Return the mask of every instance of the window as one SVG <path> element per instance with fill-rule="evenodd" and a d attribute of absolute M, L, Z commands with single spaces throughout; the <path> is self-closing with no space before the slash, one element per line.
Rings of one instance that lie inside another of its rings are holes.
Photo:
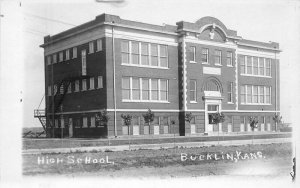
<path fill-rule="evenodd" d="M 196 87 L 197 83 L 196 85 L 196 80 L 190 80 L 190 101 L 192 102 L 196 102 L 197 97 L 196 92 L 197 88 Z"/>
<path fill-rule="evenodd" d="M 267 104 L 271 104 L 271 88 L 269 87 L 264 88 L 266 89 L 266 102 Z"/>
<path fill-rule="evenodd" d="M 57 55 L 55 53 L 53 56 L 53 64 L 57 63 Z"/>
<path fill-rule="evenodd" d="M 66 60 L 69 60 L 70 58 L 70 52 L 68 48 L 66 51 Z"/>
<path fill-rule="evenodd" d="M 63 52 L 59 52 L 59 62 L 62 62 L 63 60 Z"/>
<path fill-rule="evenodd" d="M 144 65 L 149 65 L 149 47 L 147 43 L 141 43 L 141 64 Z"/>
<path fill-rule="evenodd" d="M 258 75 L 258 58 L 257 57 L 253 57 L 253 73 L 254 75 Z"/>
<path fill-rule="evenodd" d="M 98 83 L 97 81 L 98 86 L 97 84 L 98 88 L 97 86 L 98 90 L 99 88 L 103 88 L 103 77 L 102 76 L 98 76 L 98 81 L 97 79 Z"/>
<path fill-rule="evenodd" d="M 207 105 L 208 112 L 209 111 L 218 111 L 218 105 Z"/>
<path fill-rule="evenodd" d="M 79 80 L 76 80 L 75 83 L 75 92 L 79 92 Z"/>
<path fill-rule="evenodd" d="M 240 116 L 240 122 L 241 124 L 245 124 L 245 116 Z"/>
<path fill-rule="evenodd" d="M 228 89 L 227 87 L 228 91 L 228 101 L 229 103 L 233 103 L 233 82 L 229 82 L 228 85 Z"/>
<path fill-rule="evenodd" d="M 150 94 L 149 83 L 149 79 L 145 78 L 142 78 L 142 100 L 149 100 L 150 98 Z"/>
<path fill-rule="evenodd" d="M 48 86 L 48 96 L 51 96 L 52 94 L 51 86 Z"/>
<path fill-rule="evenodd" d="M 135 100 L 140 100 L 140 85 L 139 78 L 132 78 L 132 99 Z"/>
<path fill-rule="evenodd" d="M 82 75 L 85 76 L 86 74 L 86 50 L 82 50 L 81 53 L 82 67 Z"/>
<path fill-rule="evenodd" d="M 94 45 L 93 41 L 91 42 L 89 42 L 89 53 L 94 53 Z"/>
<path fill-rule="evenodd" d="M 252 103 L 252 86 L 251 85 L 247 85 L 246 89 L 248 90 L 246 90 L 247 96 L 247 103 Z"/>
<path fill-rule="evenodd" d="M 128 77 L 123 77 L 122 80 L 122 99 L 125 99 L 130 100 L 131 96 L 130 98 L 130 78 Z"/>
<path fill-rule="evenodd" d="M 265 59 L 266 71 L 266 76 L 271 76 L 271 59 L 267 59 L 269 58 Z"/>
<path fill-rule="evenodd" d="M 242 85 L 241 88 L 241 104 L 271 104 L 271 87 L 266 86 L 248 85 Z M 245 95 L 246 92 L 246 97 Z"/>
<path fill-rule="evenodd" d="M 158 79 L 151 79 L 151 100 L 158 100 L 159 99 L 158 96 L 158 90 L 159 92 L 158 87 Z"/>
<path fill-rule="evenodd" d="M 168 80 L 164 79 L 153 79 L 145 78 L 127 77 L 123 77 L 122 80 L 122 99 L 125 100 L 130 100 L 143 102 L 144 101 L 168 101 Z"/>
<path fill-rule="evenodd" d="M 152 44 L 143 42 L 131 41 L 125 41 L 125 40 L 121 42 L 121 48 L 122 64 L 125 65 L 127 64 L 135 66 L 141 66 L 146 67 L 148 66 L 153 67 L 168 68 L 168 53 L 167 46 L 165 45 Z"/>
<path fill-rule="evenodd" d="M 241 74 L 245 74 L 246 72 L 245 60 L 245 56 L 240 56 L 239 58 L 240 70 Z"/>
<path fill-rule="evenodd" d="M 241 74 L 243 74 L 257 76 L 266 76 L 270 77 L 271 75 L 271 59 L 267 58 L 260 57 L 256 57 L 246 56 L 246 66 L 245 68 L 245 63 L 243 57 L 245 56 L 240 56 L 239 62 L 240 60 Z"/>
<path fill-rule="evenodd" d="M 65 85 L 61 84 L 59 89 L 59 93 L 62 94 L 64 93 L 64 86 Z"/>
<path fill-rule="evenodd" d="M 71 93 L 72 91 L 72 83 L 69 83 L 67 91 L 67 93 Z"/>
<path fill-rule="evenodd" d="M 222 52 L 219 50 L 215 50 L 215 57 L 214 55 L 215 61 L 215 65 L 221 65 L 221 56 Z"/>
<path fill-rule="evenodd" d="M 138 65 L 139 63 L 139 43 L 137 42 L 131 42 L 131 53 L 132 51 L 131 55 L 131 59 L 133 65 L 134 64 Z"/>
<path fill-rule="evenodd" d="M 54 84 L 53 89 L 53 95 L 56 95 L 57 93 L 57 86 L 58 85 Z"/>
<path fill-rule="evenodd" d="M 154 44 L 151 44 L 151 66 L 158 66 L 158 45 Z"/>
<path fill-rule="evenodd" d="M 258 86 L 253 86 L 253 103 L 258 103 Z"/>
<path fill-rule="evenodd" d="M 166 80 L 160 79 L 160 100 L 163 101 L 167 101 L 168 99 L 168 81 Z"/>
<path fill-rule="evenodd" d="M 101 39 L 97 39 L 97 51 L 102 51 L 102 40 Z"/>
<path fill-rule="evenodd" d="M 190 61 L 191 61 L 195 62 L 196 60 L 196 47 L 192 46 L 190 48 Z"/>
<path fill-rule="evenodd" d="M 163 45 L 160 45 L 160 67 L 163 67 L 168 68 L 168 59 L 167 46 Z"/>
<path fill-rule="evenodd" d="M 164 131 L 163 132 L 164 134 L 168 134 L 169 132 L 169 123 L 170 125 L 169 121 L 169 117 L 162 117 L 163 119 L 162 118 L 162 123 L 164 127 L 163 128 Z"/>
<path fill-rule="evenodd" d="M 87 88 L 86 79 L 83 79 L 82 82 L 82 91 L 85 91 Z"/>
<path fill-rule="evenodd" d="M 205 48 L 203 48 L 202 51 L 201 55 L 201 59 L 202 63 L 208 63 L 208 54 L 209 50 Z"/>
<path fill-rule="evenodd" d="M 259 86 L 259 103 L 264 103 L 264 86 Z"/>
<path fill-rule="evenodd" d="M 227 52 L 227 58 L 226 56 L 227 66 L 233 66 L 233 53 L 231 52 Z"/>
<path fill-rule="evenodd" d="M 93 117 L 90 117 L 91 127 L 95 127 L 95 117 L 91 116 Z"/>
<path fill-rule="evenodd" d="M 246 102 L 246 89 L 244 84 L 242 87 L 241 85 L 241 95 L 240 93 L 241 97 L 241 104 L 245 104 Z"/>
<path fill-rule="evenodd" d="M 83 117 L 83 127 L 87 127 L 87 117 Z"/>
<path fill-rule="evenodd" d="M 121 52 L 122 60 L 122 64 L 129 64 L 129 41 L 122 41 L 121 44 Z"/>
<path fill-rule="evenodd" d="M 247 65 L 246 70 L 247 70 L 247 74 L 252 74 L 252 57 L 250 56 L 246 56 L 247 61 Z"/>
<path fill-rule="evenodd" d="M 46 60 L 47 58 L 47 65 L 51 65 L 51 56 L 47 56 Z"/>
<path fill-rule="evenodd" d="M 55 124 L 54 122 L 56 129 L 58 126 L 58 119 L 55 119 Z"/>
<path fill-rule="evenodd" d="M 264 58 L 259 58 L 259 75 L 264 76 Z"/>
<path fill-rule="evenodd" d="M 89 88 L 90 90 L 94 89 L 94 77 L 91 77 L 90 80 Z"/>
<path fill-rule="evenodd" d="M 77 48 L 75 46 L 73 49 L 73 59 L 76 58 L 77 58 Z"/>

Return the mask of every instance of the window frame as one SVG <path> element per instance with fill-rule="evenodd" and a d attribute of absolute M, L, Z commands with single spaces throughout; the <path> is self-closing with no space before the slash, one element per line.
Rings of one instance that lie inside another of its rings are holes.
<path fill-rule="evenodd" d="M 124 76 L 123 78 L 122 76 L 122 102 L 157 102 L 168 103 L 169 97 L 169 81 L 168 79 L 158 78 L 154 78 L 136 77 Z M 133 96 L 133 89 L 132 79 L 138 79 L 139 81 L 139 99 L 134 99 Z M 124 78 L 129 80 L 129 88 L 125 88 L 124 81 L 123 82 Z M 148 85 L 148 89 L 144 89 L 143 82 L 143 81 L 147 81 Z M 148 92 L 148 99 L 144 99 L 143 96 L 143 92 Z M 155 89 L 154 90 L 153 85 L 154 81 L 157 81 L 157 88 Z M 165 90 L 163 90 L 162 86 L 162 82 L 164 82 L 165 80 L 166 86 Z M 166 95 L 166 100 L 162 100 L 162 94 L 165 93 Z M 153 96 L 154 92 L 155 93 L 157 94 L 155 98 L 154 100 Z M 129 98 L 124 98 L 128 96 L 128 92 L 129 92 Z M 127 94 L 125 95 L 124 94 L 125 91 Z"/>
<path fill-rule="evenodd" d="M 196 63 L 196 46 L 191 46 L 189 47 L 190 53 L 190 58 L 189 56 L 190 60 L 190 63 Z"/>
<path fill-rule="evenodd" d="M 77 47 L 73 47 L 72 50 L 72 59 L 78 58 L 77 57 Z"/>
<path fill-rule="evenodd" d="M 66 54 L 66 60 L 65 58 L 66 61 L 70 59 L 70 52 L 68 48 L 65 52 Z"/>
<path fill-rule="evenodd" d="M 103 84 L 104 86 L 103 81 L 103 76 L 98 76 L 97 79 L 97 89 L 102 89 L 104 87 Z"/>
<path fill-rule="evenodd" d="M 102 51 L 103 49 L 103 45 L 101 37 L 100 39 L 97 39 L 96 42 L 97 49 L 96 52 Z"/>
<path fill-rule="evenodd" d="M 233 67 L 233 52 L 229 51 L 227 51 L 226 58 L 226 63 L 228 67 Z"/>
<path fill-rule="evenodd" d="M 209 64 L 209 49 L 207 48 L 202 48 L 201 51 L 201 63 L 204 64 Z M 205 56 L 206 61 L 202 61 L 205 59 L 203 57 Z"/>
<path fill-rule="evenodd" d="M 228 86 L 227 90 L 228 88 L 227 94 L 228 92 L 228 98 L 227 99 L 228 101 L 227 102 L 231 104 L 233 104 L 233 82 L 228 82 Z M 230 100 L 228 100 L 229 98 L 230 95 Z"/>
<path fill-rule="evenodd" d="M 94 52 L 94 41 L 90 41 L 92 42 L 89 42 L 89 54 L 95 53 Z"/>
<path fill-rule="evenodd" d="M 197 80 L 193 79 L 191 79 L 189 84 L 190 94 L 190 103 L 197 103 Z M 190 87 L 192 86 L 191 82 L 192 83 L 194 84 L 194 88 Z M 193 96 L 194 100 L 192 100 L 191 96 Z"/>
<path fill-rule="evenodd" d="M 146 67 L 149 68 L 169 69 L 168 47 L 168 45 L 156 43 L 152 43 L 139 41 L 129 40 L 122 40 L 121 43 L 121 65 L 128 66 Z M 133 53 L 133 49 L 132 47 L 134 43 L 138 43 L 138 52 Z M 128 44 L 128 53 L 124 48 L 123 50 L 122 46 L 124 43 Z M 138 56 L 138 63 L 133 63 L 133 54 L 135 57 Z M 160 53 L 163 48 L 165 48 L 165 54 Z M 143 47 L 144 47 L 147 46 L 147 52 L 144 52 Z M 127 63 L 123 60 L 125 60 L 125 55 L 128 62 Z M 143 60 L 148 59 L 147 60 L 148 65 Z M 154 51 L 151 49 L 155 49 L 155 54 L 151 51 Z M 154 65 L 154 57 L 156 60 Z M 164 64 L 163 61 L 167 61 Z"/>
<path fill-rule="evenodd" d="M 215 49 L 214 54 L 214 65 L 216 65 L 221 66 L 222 64 L 222 51 L 217 49 Z M 218 58 L 219 61 L 218 62 L 216 61 Z"/>

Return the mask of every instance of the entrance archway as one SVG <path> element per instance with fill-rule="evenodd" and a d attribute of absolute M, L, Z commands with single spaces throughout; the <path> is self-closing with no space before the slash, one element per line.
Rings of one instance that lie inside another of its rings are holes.
<path fill-rule="evenodd" d="M 202 90 L 204 94 L 203 98 L 205 103 L 205 134 L 214 133 L 212 132 L 222 131 L 221 126 L 222 126 L 221 122 L 219 125 L 214 125 L 212 121 L 212 114 L 217 112 L 221 112 L 222 108 L 222 95 L 223 91 L 221 83 L 218 79 L 214 77 L 210 77 L 203 83 Z"/>

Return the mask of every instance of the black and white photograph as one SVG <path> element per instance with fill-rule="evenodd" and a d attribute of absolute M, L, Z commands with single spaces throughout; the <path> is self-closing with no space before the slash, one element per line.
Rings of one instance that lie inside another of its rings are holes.
<path fill-rule="evenodd" d="M 175 186 L 242 187 L 296 187 L 296 154 L 299 150 L 297 128 L 299 121 L 300 21 L 300 1 L 296 0 L 159 0 L 20 0 L 1 0 L 0 5 L 0 145 L 0 185 L 4 187 L 94 187 L 105 186 L 156 187 Z"/>

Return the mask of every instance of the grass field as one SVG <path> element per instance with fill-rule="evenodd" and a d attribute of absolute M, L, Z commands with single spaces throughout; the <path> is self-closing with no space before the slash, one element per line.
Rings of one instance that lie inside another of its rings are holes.
<path fill-rule="evenodd" d="M 292 167 L 292 147 L 289 142 L 284 144 L 272 144 L 256 145 L 234 146 L 216 146 L 196 148 L 183 148 L 171 149 L 149 150 L 123 151 L 109 152 L 99 152 L 55 154 L 23 155 L 23 174 L 28 176 L 53 176 L 60 175 L 72 177 L 77 176 L 125 177 L 194 177 L 216 175 L 236 175 L 240 176 L 257 175 L 272 177 L 277 176 L 283 176 L 288 177 Z M 237 160 L 232 160 L 225 155 L 234 156 Z M 256 155 L 256 157 L 249 157 L 251 153 Z M 204 156 L 204 160 L 200 160 L 200 156 Z M 53 158 L 54 163 L 48 162 Z M 213 158 L 207 158 L 211 154 Z M 226 156 L 222 159 L 221 155 Z M 199 157 L 195 160 L 191 160 L 197 157 Z M 107 163 L 106 158 L 110 163 Z M 188 158 L 181 157 L 186 156 Z"/>

